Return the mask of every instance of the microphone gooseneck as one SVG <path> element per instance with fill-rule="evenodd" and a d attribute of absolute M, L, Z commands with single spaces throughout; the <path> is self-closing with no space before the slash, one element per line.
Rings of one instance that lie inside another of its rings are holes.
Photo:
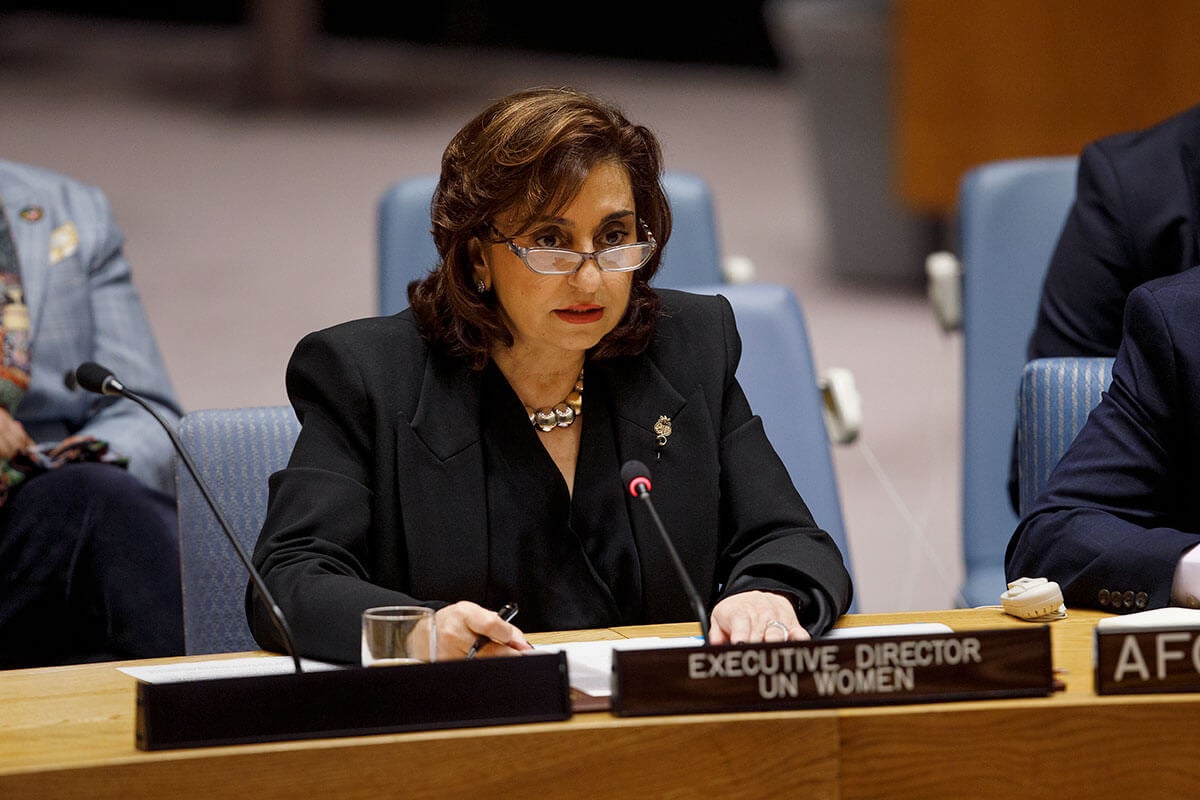
<path fill-rule="evenodd" d="M 652 487 L 648 468 L 640 461 L 632 460 L 625 463 L 620 470 L 622 482 L 631 495 L 644 503 L 665 546 L 696 614 L 705 644 L 709 644 L 709 619 L 702 599 L 690 578 L 654 506 L 650 493 Z"/>
<path fill-rule="evenodd" d="M 124 386 L 109 369 L 93 362 L 85 362 L 74 371 L 74 383 L 79 387 L 94 393 L 124 397 L 135 402 L 148 412 L 157 421 L 167 434 L 176 452 L 200 490 L 208 506 L 216 518 L 224 534 L 236 552 L 261 598 L 268 608 L 275 626 L 283 640 L 287 653 L 292 658 L 296 673 L 302 672 L 301 663 L 295 648 L 290 628 L 281 610 L 266 586 L 263 579 L 232 530 L 195 465 L 173 429 L 148 401 Z M 69 387 L 72 380 L 64 380 Z"/>

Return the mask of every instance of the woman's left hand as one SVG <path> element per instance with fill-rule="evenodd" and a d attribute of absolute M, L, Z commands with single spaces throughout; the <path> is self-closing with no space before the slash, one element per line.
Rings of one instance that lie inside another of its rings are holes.
<path fill-rule="evenodd" d="M 808 632 L 800 625 L 791 599 L 781 594 L 761 591 L 747 591 L 728 596 L 715 606 L 710 616 L 710 644 L 732 644 L 791 641 L 804 641 L 810 639 Z"/>

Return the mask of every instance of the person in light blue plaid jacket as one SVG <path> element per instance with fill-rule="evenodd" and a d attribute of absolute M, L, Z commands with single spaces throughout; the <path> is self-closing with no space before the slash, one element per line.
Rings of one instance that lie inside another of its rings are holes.
<path fill-rule="evenodd" d="M 103 364 L 150 401 L 169 423 L 177 424 L 181 410 L 133 282 L 120 233 L 103 191 L 44 168 L 0 160 L 0 274 L 6 277 L 4 298 L 0 298 L 0 329 L 7 342 L 0 371 L 0 468 L 0 668 L 179 654 L 183 652 L 177 521 L 175 515 L 173 453 L 170 439 L 150 415 L 131 401 L 74 390 L 63 377 L 87 360 Z M 27 345 L 25 356 L 12 353 L 11 341 Z"/>

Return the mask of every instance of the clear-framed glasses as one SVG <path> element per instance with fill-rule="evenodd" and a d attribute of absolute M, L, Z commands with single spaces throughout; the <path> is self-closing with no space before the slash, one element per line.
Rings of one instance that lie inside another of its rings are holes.
<path fill-rule="evenodd" d="M 582 252 L 561 248 L 531 247 L 527 248 L 518 245 L 510 238 L 506 240 L 508 247 L 533 272 L 545 275 L 569 275 L 579 270 L 589 258 L 604 272 L 630 272 L 641 268 L 649 261 L 658 246 L 651 231 L 642 222 L 641 226 L 646 233 L 647 240 L 623 245 L 619 245 L 590 252 Z"/>

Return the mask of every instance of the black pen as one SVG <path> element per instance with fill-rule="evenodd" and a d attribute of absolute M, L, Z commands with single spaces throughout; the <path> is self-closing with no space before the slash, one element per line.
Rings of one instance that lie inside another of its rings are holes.
<path fill-rule="evenodd" d="M 505 622 L 510 622 L 516 615 L 518 611 L 518 607 L 516 603 L 509 602 L 497 611 L 498 616 Z M 488 636 L 480 635 L 469 650 L 466 656 L 467 660 L 475 657 L 479 649 L 483 647 L 491 641 Z"/>

